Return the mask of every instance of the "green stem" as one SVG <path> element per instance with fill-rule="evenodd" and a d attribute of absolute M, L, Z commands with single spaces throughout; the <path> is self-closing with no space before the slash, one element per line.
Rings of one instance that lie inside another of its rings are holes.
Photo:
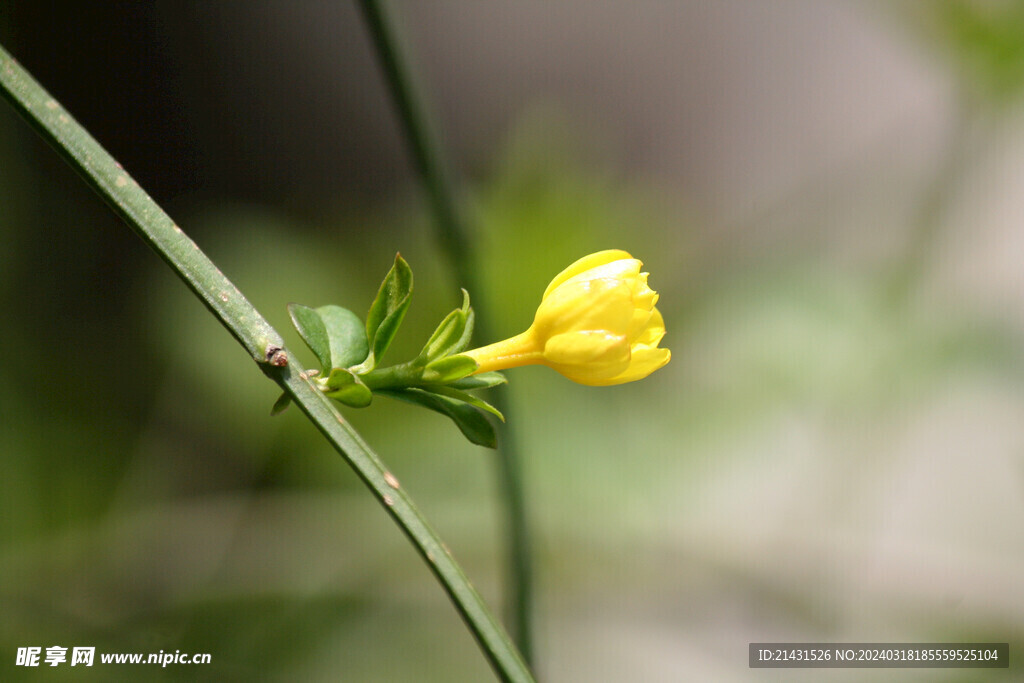
<path fill-rule="evenodd" d="M 467 222 L 459 208 L 454 182 L 418 94 L 408 59 L 401 51 L 392 24 L 382 0 L 360 0 L 361 8 L 387 81 L 414 164 L 427 191 L 439 242 L 449 258 L 458 283 L 475 294 L 483 291 L 474 263 Z M 508 525 L 507 562 L 507 601 L 511 631 L 526 661 L 533 664 L 532 623 L 533 587 L 531 550 L 523 491 L 522 464 L 511 425 L 506 424 L 499 442 L 499 483 Z M 489 316 L 479 308 L 476 312 L 476 332 L 483 339 L 493 338 Z M 507 387 L 496 387 L 491 403 L 508 418 Z"/>
<path fill-rule="evenodd" d="M 367 387 L 374 391 L 392 389 L 398 389 L 413 386 L 418 386 L 422 384 L 422 366 L 417 366 L 412 363 L 404 363 L 397 365 L 374 369 L 359 377 Z"/>
<path fill-rule="evenodd" d="M 120 166 L 1 46 L 0 51 L 0 92 L 58 153 L 91 185 L 122 219 L 167 262 L 253 357 L 266 375 L 280 385 L 362 479 L 412 542 L 440 582 L 472 632 L 498 676 L 504 681 L 533 681 L 532 676 L 512 644 L 452 556 L 387 468 L 295 361 L 289 362 L 279 335 L 235 287 Z"/>

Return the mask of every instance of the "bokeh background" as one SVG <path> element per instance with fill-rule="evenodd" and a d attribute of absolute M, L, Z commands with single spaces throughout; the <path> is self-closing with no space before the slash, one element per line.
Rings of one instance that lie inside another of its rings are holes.
<path fill-rule="evenodd" d="M 643 382 L 604 390 L 577 386 L 541 367 L 511 371 L 511 420 L 522 444 L 537 570 L 539 675 L 548 681 L 1020 680 L 1024 620 L 1024 3 L 945 0 L 924 3 L 782 0 L 775 2 L 393 2 L 425 93 L 461 179 L 487 289 L 472 295 L 506 335 L 524 329 L 549 277 L 582 254 L 614 246 L 644 259 L 667 322 L 672 364 Z M 0 634 L 4 679 L 467 681 L 490 680 L 491 672 L 442 591 L 392 522 L 297 410 L 269 418 L 277 390 L 169 271 L 5 105 L 0 107 L 0 468 Z M 286 319 L 286 302 L 337 303 L 363 312 L 397 250 L 415 270 L 417 294 L 390 358 L 414 353 L 440 317 L 460 302 L 459 286 L 436 242 L 359 15 L 350 2 L 14 2 L 0 4 L 0 40 L 123 164 L 309 361 Z M 383 400 L 347 415 L 392 468 L 492 605 L 501 608 L 502 534 L 494 453 L 470 445 L 440 416 Z M 1013 668 L 999 671 L 768 671 L 747 669 L 747 643 L 754 641 L 1010 641 Z M 95 646 L 105 652 L 210 652 L 210 667 L 15 669 L 17 646 Z"/>

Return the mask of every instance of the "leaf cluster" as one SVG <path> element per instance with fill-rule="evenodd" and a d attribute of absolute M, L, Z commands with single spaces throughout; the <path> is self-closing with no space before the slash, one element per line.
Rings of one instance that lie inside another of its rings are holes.
<path fill-rule="evenodd" d="M 468 293 L 464 289 L 462 306 L 452 311 L 442 320 L 416 357 L 409 361 L 392 366 L 382 366 L 381 361 L 399 329 L 411 301 L 414 277 L 410 265 L 398 254 L 367 313 L 365 324 L 353 311 L 332 304 L 314 308 L 292 302 L 288 308 L 293 324 L 320 363 L 319 376 L 316 381 L 327 396 L 351 407 L 367 407 L 376 393 L 427 408 L 448 416 L 472 443 L 493 448 L 496 443 L 494 427 L 483 413 L 490 413 L 503 420 L 501 413 L 490 404 L 467 392 L 500 384 L 506 380 L 501 374 L 492 372 L 473 375 L 479 365 L 471 358 L 462 354 L 471 341 L 475 318 Z M 288 406 L 287 396 L 282 396 L 274 406 L 275 415 Z"/>

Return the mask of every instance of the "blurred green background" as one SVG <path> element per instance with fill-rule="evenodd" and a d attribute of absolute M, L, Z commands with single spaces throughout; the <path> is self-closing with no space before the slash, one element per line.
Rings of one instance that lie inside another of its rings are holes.
<path fill-rule="evenodd" d="M 511 371 L 511 419 L 522 441 L 537 567 L 539 675 L 548 681 L 894 680 L 895 671 L 766 671 L 747 668 L 747 643 L 757 641 L 1010 641 L 1010 671 L 900 670 L 899 680 L 1019 680 L 1024 632 L 1024 227 L 1024 2 L 678 2 L 450 2 L 393 4 L 465 190 L 488 290 L 471 294 L 507 336 L 525 328 L 549 278 L 574 259 L 601 248 L 624 248 L 643 260 L 664 312 L 673 362 L 644 382 L 602 390 L 574 385 L 542 367 Z M 5 363 L 0 364 L 0 646 L 4 680 L 260 680 L 489 681 L 492 673 L 441 590 L 394 524 L 297 410 L 269 418 L 277 390 L 177 279 L 5 105 L 0 108 L 0 293 Z M 15 1 L 0 6 L 0 40 L 148 190 L 309 362 L 288 323 L 286 303 L 341 304 L 363 313 L 397 250 L 417 274 L 413 305 L 389 358 L 412 355 L 461 295 L 436 244 L 358 14 L 350 3 L 35 3 Z M 346 414 L 392 468 L 495 610 L 500 607 L 502 529 L 493 452 L 471 446 L 442 417 L 382 399 Z M 101 652 L 210 652 L 210 666 L 15 668 L 18 646 L 94 646 Z"/>

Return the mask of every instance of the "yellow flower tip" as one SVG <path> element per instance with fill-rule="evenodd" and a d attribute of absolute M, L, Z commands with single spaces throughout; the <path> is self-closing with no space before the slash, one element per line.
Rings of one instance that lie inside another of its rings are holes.
<path fill-rule="evenodd" d="M 547 297 L 553 289 L 575 276 L 601 266 L 618 261 L 630 261 L 634 260 L 629 253 L 621 250 L 604 250 L 584 257 L 578 260 L 565 269 L 552 280 L 543 294 L 542 299 Z M 637 261 L 638 268 L 641 263 Z"/>
<path fill-rule="evenodd" d="M 657 347 L 665 332 L 663 317 L 655 307 L 659 296 L 647 285 L 648 274 L 640 272 L 641 262 L 623 250 L 606 250 L 583 257 L 558 274 L 546 288 L 532 325 L 526 332 L 495 344 L 465 352 L 479 364 L 478 373 L 530 364 L 545 364 L 571 380 L 585 385 L 606 386 L 639 380 L 667 364 L 671 357 L 670 350 Z"/>

